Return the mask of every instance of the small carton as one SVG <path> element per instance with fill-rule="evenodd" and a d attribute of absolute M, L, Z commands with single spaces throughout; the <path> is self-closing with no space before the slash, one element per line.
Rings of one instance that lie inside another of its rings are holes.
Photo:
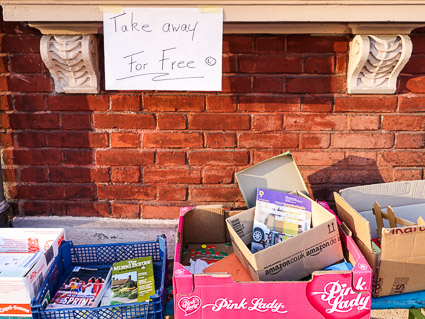
<path fill-rule="evenodd" d="M 425 180 L 376 184 L 349 188 L 334 194 L 339 218 L 349 227 L 358 246 L 371 266 L 374 274 L 373 291 L 374 296 L 385 296 L 417 291 L 425 290 L 425 278 L 423 274 L 425 270 L 425 226 L 408 226 L 391 228 L 385 223 L 382 230 L 380 251 L 376 246 L 372 240 L 378 237 L 376 221 L 372 210 L 376 201 L 384 211 L 389 205 L 398 217 L 414 222 L 421 216 L 425 218 Z"/>
<path fill-rule="evenodd" d="M 184 257 L 183 252 L 186 246 L 194 244 L 201 244 L 212 241 L 218 244 L 223 244 L 230 238 L 227 233 L 226 220 L 228 216 L 223 208 L 219 206 L 199 206 L 181 209 L 176 240 L 173 275 L 174 315 L 176 319 L 239 318 L 253 319 L 258 318 L 276 319 L 281 318 L 357 318 L 365 319 L 370 317 L 371 295 L 371 269 L 351 238 L 344 233 L 340 231 L 345 257 L 353 266 L 352 271 L 323 271 L 313 272 L 311 280 L 301 281 L 275 281 L 271 282 L 255 281 L 235 281 L 232 275 L 223 272 L 211 273 L 192 274 L 181 263 Z M 243 212 L 237 215 L 248 214 Z"/>
<path fill-rule="evenodd" d="M 254 222 L 255 208 L 252 208 L 231 217 L 226 220 L 235 253 L 249 272 L 254 280 L 268 281 L 299 280 L 309 275 L 313 272 L 326 267 L 343 259 L 343 256 L 337 222 L 335 216 L 320 205 L 310 199 L 307 200 L 311 203 L 312 221 L 312 228 L 267 248 L 254 253 L 246 246 L 251 243 L 253 233 L 256 229 Z"/>
<path fill-rule="evenodd" d="M 65 238 L 64 229 L 60 228 L 2 228 L 0 235 L 0 252 L 31 253 L 42 252 L 43 254 L 29 271 L 24 276 L 4 277 L 0 277 L 0 317 L 32 317 L 30 304 L 32 299 L 36 296 L 40 289 L 51 265 L 58 253 L 58 249 L 61 243 Z"/>

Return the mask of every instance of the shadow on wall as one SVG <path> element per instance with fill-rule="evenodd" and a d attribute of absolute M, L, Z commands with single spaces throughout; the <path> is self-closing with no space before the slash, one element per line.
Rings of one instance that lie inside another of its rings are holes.
<path fill-rule="evenodd" d="M 327 201 L 333 209 L 334 207 L 334 199 L 333 192 L 337 192 L 342 189 L 354 186 L 381 183 L 385 182 L 374 159 L 350 155 L 328 167 L 317 171 L 307 177 L 311 192 L 312 197 L 316 200 L 320 200 Z"/>

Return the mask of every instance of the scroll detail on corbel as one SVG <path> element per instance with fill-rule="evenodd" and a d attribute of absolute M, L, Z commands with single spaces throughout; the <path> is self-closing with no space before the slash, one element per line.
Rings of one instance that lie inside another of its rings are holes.
<path fill-rule="evenodd" d="M 55 86 L 55 91 L 59 93 L 99 93 L 99 80 L 98 49 L 96 35 L 43 35 L 40 44 L 40 51 L 42 59 L 49 70 L 54 80 Z"/>
<path fill-rule="evenodd" d="M 350 44 L 350 50 L 348 72 L 347 79 L 348 93 L 357 94 L 392 94 L 396 92 L 397 79 L 402 69 L 408 61 L 411 55 L 412 49 L 412 44 L 408 35 L 356 35 Z"/>

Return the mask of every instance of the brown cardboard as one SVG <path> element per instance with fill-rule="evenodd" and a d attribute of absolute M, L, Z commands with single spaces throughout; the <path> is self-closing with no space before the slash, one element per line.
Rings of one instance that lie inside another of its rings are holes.
<path fill-rule="evenodd" d="M 204 268 L 204 273 L 229 273 L 232 277 L 234 281 L 243 282 L 253 281 L 253 279 L 240 262 L 234 253 L 232 253 L 223 259 L 219 261 L 214 263 L 205 269 Z"/>
<path fill-rule="evenodd" d="M 265 188 L 279 190 L 288 193 L 292 191 L 297 190 L 307 195 L 308 191 L 307 188 L 290 152 L 286 152 L 284 153 L 261 162 L 242 171 L 236 173 L 236 177 L 243 197 L 246 203 L 248 208 L 254 207 L 256 203 L 256 196 L 257 188 Z"/>
<path fill-rule="evenodd" d="M 374 275 L 374 288 L 373 292 L 375 296 L 384 296 L 417 291 L 425 289 L 425 248 L 425 226 L 384 227 L 382 230 L 381 253 L 376 253 L 372 251 L 371 239 L 377 237 L 376 228 L 376 222 L 370 219 L 371 210 L 376 200 L 383 209 L 390 205 L 396 216 L 408 220 L 415 222 L 420 215 L 424 215 L 425 210 L 421 209 L 425 204 L 425 181 L 410 181 L 408 182 L 400 182 L 362 186 L 343 190 L 338 194 L 334 194 L 339 218 L 349 227 L 353 234 L 353 238 L 372 268 Z"/>
<path fill-rule="evenodd" d="M 282 281 L 299 280 L 309 275 L 314 271 L 319 270 L 341 260 L 343 257 L 337 224 L 335 216 L 320 205 L 312 200 L 312 228 L 300 234 L 253 254 L 246 245 L 251 244 L 254 219 L 254 208 L 249 209 L 237 215 L 227 218 L 226 220 L 235 253 L 245 267 L 250 273 L 254 280 L 269 281 Z"/>

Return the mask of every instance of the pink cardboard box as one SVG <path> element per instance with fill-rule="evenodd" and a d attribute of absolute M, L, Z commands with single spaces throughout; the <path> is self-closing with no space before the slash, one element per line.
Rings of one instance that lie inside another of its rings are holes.
<path fill-rule="evenodd" d="M 218 244 L 230 241 L 225 222 L 226 213 L 221 206 L 199 206 L 181 209 L 176 241 L 173 277 L 174 303 L 175 318 L 201 319 L 212 318 L 286 318 L 370 318 L 372 273 L 371 269 L 352 239 L 340 230 L 345 258 L 353 264 L 353 271 L 318 271 L 313 273 L 311 281 L 273 281 L 233 282 L 231 275 L 223 273 L 211 274 L 191 274 L 180 262 L 183 257 L 183 248 L 189 244 Z"/>

